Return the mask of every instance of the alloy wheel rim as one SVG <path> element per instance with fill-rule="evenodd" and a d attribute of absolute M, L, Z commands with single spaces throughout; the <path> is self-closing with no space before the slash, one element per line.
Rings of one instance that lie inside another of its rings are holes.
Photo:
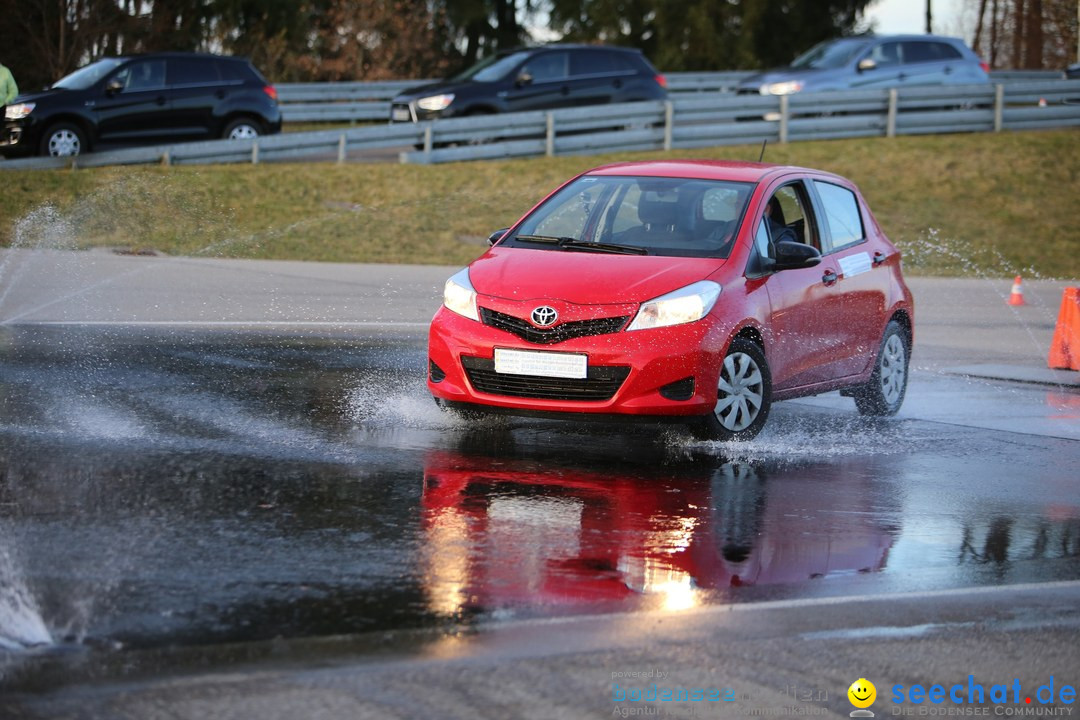
<path fill-rule="evenodd" d="M 78 155 L 80 150 L 80 144 L 78 136 L 73 132 L 69 130 L 62 130 L 52 135 L 49 140 L 49 147 L 50 155 L 57 157 L 65 156 Z"/>
<path fill-rule="evenodd" d="M 759 415 L 763 401 L 764 389 L 764 381 L 762 373 L 755 360 L 747 353 L 738 352 L 725 356 L 718 384 L 718 399 L 714 411 L 714 415 L 723 428 L 732 432 L 739 432 L 750 426 Z"/>
<path fill-rule="evenodd" d="M 887 340 L 882 352 L 880 362 L 880 374 L 881 388 L 883 397 L 890 406 L 898 402 L 904 389 L 906 374 L 906 350 L 903 342 L 899 335 L 893 334 Z"/>
<path fill-rule="evenodd" d="M 258 135 L 257 131 L 251 125 L 240 125 L 233 129 L 230 134 L 230 139 L 249 139 L 257 137 Z"/>

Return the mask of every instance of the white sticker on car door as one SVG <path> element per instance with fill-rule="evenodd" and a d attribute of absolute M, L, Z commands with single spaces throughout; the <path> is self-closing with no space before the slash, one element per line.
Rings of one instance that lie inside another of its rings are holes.
<path fill-rule="evenodd" d="M 868 253 L 864 252 L 840 258 L 838 262 L 844 277 L 849 278 L 872 270 L 872 263 Z"/>

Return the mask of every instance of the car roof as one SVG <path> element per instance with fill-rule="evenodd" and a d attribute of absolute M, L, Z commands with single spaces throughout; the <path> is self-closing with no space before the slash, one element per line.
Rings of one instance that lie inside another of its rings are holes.
<path fill-rule="evenodd" d="M 591 50 L 608 51 L 637 54 L 642 54 L 641 49 L 612 45 L 591 44 L 579 43 L 553 43 L 533 46 L 520 46 L 499 51 L 497 55 L 506 55 L 518 52 L 536 52 L 550 50 Z"/>
<path fill-rule="evenodd" d="M 686 179 L 726 180 L 730 181 L 758 183 L 773 176 L 795 173 L 812 173 L 824 175 L 832 174 L 800 167 L 750 162 L 714 160 L 663 160 L 659 161 L 627 162 L 617 163 L 598 167 L 586 172 L 586 175 L 668 177 Z"/>
<path fill-rule="evenodd" d="M 961 38 L 951 36 L 928 34 L 874 34 L 867 34 L 848 36 L 837 38 L 834 40 L 851 41 L 879 41 L 883 40 L 894 41 L 927 41 L 964 42 Z"/>
<path fill-rule="evenodd" d="M 182 51 L 160 51 L 162 52 L 135 53 L 116 56 L 109 56 L 114 59 L 123 60 L 130 60 L 142 58 L 203 58 L 217 60 L 246 62 L 248 58 L 240 56 L 233 56 L 219 55 L 211 53 L 188 52 Z"/>

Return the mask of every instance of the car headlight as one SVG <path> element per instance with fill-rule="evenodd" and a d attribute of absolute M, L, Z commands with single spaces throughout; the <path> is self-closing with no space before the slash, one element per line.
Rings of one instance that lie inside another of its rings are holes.
<path fill-rule="evenodd" d="M 443 94 L 439 95 L 421 98 L 417 102 L 417 106 L 422 109 L 428 111 L 441 111 L 450 105 L 454 99 L 455 94 Z"/>
<path fill-rule="evenodd" d="M 760 86 L 760 93 L 763 95 L 790 95 L 801 91 L 804 86 L 803 81 L 784 81 Z"/>
<path fill-rule="evenodd" d="M 643 303 L 634 319 L 627 328 L 628 331 L 662 327 L 693 322 L 705 317 L 714 306 L 722 291 L 722 287 L 713 281 L 701 281 Z"/>
<path fill-rule="evenodd" d="M 30 114 L 35 108 L 35 103 L 18 103 L 6 107 L 5 116 L 5 120 L 18 120 L 23 118 Z"/>
<path fill-rule="evenodd" d="M 444 289 L 444 298 L 443 303 L 446 308 L 458 314 L 479 322 L 479 316 L 476 301 L 477 295 L 470 282 L 467 268 L 458 272 L 446 281 Z"/>

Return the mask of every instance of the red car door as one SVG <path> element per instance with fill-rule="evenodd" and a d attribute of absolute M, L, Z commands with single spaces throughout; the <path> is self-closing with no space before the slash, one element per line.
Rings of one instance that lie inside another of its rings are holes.
<path fill-rule="evenodd" d="M 826 256 L 820 264 L 811 267 L 775 271 L 765 282 L 770 301 L 769 336 L 766 340 L 766 351 L 772 374 L 774 390 L 778 392 L 818 384 L 840 377 L 851 339 L 849 330 L 844 323 L 844 295 L 839 283 L 840 271 L 835 259 Z M 778 202 L 772 217 L 762 219 L 766 227 L 771 228 L 774 239 L 781 236 L 822 249 L 822 233 L 805 184 L 802 180 L 785 184 L 772 193 Z"/>

